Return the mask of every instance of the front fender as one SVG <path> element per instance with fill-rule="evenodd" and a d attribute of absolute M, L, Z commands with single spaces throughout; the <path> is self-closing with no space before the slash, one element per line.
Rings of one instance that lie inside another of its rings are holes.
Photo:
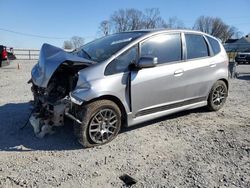
<path fill-rule="evenodd" d="M 129 105 L 127 101 L 122 99 L 121 96 L 116 93 L 110 92 L 104 92 L 106 91 L 99 92 L 97 93 L 90 90 L 79 89 L 70 93 L 70 98 L 71 102 L 72 102 L 77 105 L 82 105 L 86 102 L 97 99 L 102 97 L 106 98 L 108 96 L 112 98 L 114 98 L 118 99 L 123 106 L 123 107 L 128 114 L 129 110 Z M 119 105 L 118 103 L 117 105 Z"/>
<path fill-rule="evenodd" d="M 91 100 L 105 96 L 108 96 L 116 98 L 121 102 L 126 112 L 130 112 L 129 101 L 129 92 L 127 84 L 127 74 L 120 74 L 111 76 L 103 77 L 98 79 L 92 80 L 88 80 L 85 73 L 81 75 L 79 75 L 79 78 L 77 86 L 74 91 L 70 92 L 70 97 L 72 102 L 78 105 L 82 105 L 85 102 L 91 101 Z"/>
<path fill-rule="evenodd" d="M 113 96 L 117 98 L 121 98 L 120 97 L 118 94 L 108 91 L 110 92 L 100 91 L 96 92 L 90 89 L 82 88 L 80 88 L 75 90 L 70 93 L 70 98 L 72 102 L 78 104 L 78 105 L 82 105 L 85 102 L 87 102 L 100 97 L 108 95 Z"/>

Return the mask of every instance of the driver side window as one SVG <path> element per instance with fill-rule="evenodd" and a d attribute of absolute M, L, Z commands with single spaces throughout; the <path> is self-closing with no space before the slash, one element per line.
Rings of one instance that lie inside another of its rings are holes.
<path fill-rule="evenodd" d="M 180 33 L 174 33 L 172 34 L 160 34 L 156 36 L 154 36 L 143 42 L 142 41 L 141 48 L 141 57 L 146 57 L 148 56 L 153 57 L 157 57 L 158 59 L 158 63 L 161 64 L 174 62 L 181 61 L 182 59 L 182 51 L 181 38 Z"/>
<path fill-rule="evenodd" d="M 123 53 L 107 65 L 106 69 L 105 70 L 105 75 L 112 75 L 117 73 L 126 72 L 128 71 L 129 67 L 130 64 L 135 63 L 138 57 L 138 49 L 137 45 L 136 45 Z"/>

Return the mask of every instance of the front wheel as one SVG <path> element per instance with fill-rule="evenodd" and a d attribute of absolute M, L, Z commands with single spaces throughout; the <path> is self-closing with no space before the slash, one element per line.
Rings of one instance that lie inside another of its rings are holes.
<path fill-rule="evenodd" d="M 113 102 L 109 100 L 98 100 L 100 101 L 95 101 L 84 106 L 82 108 L 80 113 L 82 117 L 82 124 L 80 125 L 76 125 L 74 126 L 75 130 L 74 131 L 77 137 L 78 137 L 78 141 L 85 147 L 91 147 L 105 144 L 109 142 L 115 138 L 119 132 L 121 127 L 121 113 L 119 107 Z"/>
<path fill-rule="evenodd" d="M 213 85 L 213 86 L 210 92 L 208 99 L 208 104 L 207 106 L 209 110 L 213 111 L 217 111 L 222 108 L 222 107 L 225 103 L 226 99 L 228 95 L 228 89 L 224 81 L 220 80 Z"/>

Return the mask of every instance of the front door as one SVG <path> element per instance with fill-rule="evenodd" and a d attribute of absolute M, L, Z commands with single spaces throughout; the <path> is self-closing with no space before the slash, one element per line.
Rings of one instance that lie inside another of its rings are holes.
<path fill-rule="evenodd" d="M 183 70 L 181 66 L 182 56 L 181 33 L 172 33 L 170 34 L 160 34 L 152 37 L 144 41 L 140 45 L 140 57 L 150 56 L 158 58 L 158 65 L 155 67 L 142 69 L 138 71 L 131 71 L 131 96 L 132 112 L 134 117 L 136 117 L 161 110 L 161 108 L 169 104 L 171 104 L 184 99 L 183 90 L 185 86 L 183 76 Z"/>

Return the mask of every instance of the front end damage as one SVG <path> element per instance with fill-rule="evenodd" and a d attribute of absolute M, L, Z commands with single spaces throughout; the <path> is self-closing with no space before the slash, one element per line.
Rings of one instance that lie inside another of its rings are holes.
<path fill-rule="evenodd" d="M 41 138 L 45 136 L 45 134 L 52 134 L 54 133 L 53 128 L 55 126 L 60 126 L 64 125 L 64 118 L 65 112 L 68 112 L 70 108 L 71 104 L 71 102 L 67 96 L 63 97 L 64 98 L 58 99 L 54 98 L 52 101 L 48 95 L 53 94 L 48 92 L 44 88 L 40 88 L 33 84 L 32 89 L 32 90 L 34 97 L 34 107 L 33 112 L 30 118 L 30 122 L 34 129 L 35 135 Z"/>
<path fill-rule="evenodd" d="M 32 84 L 31 90 L 32 90 L 34 98 L 34 107 L 33 112 L 30 118 L 30 122 L 34 129 L 36 136 L 41 138 L 48 134 L 53 134 L 54 132 L 53 127 L 61 126 L 64 125 L 65 117 L 75 120 L 75 122 L 81 123 L 81 121 L 75 118 L 75 116 L 71 114 L 74 103 L 71 100 L 70 93 L 75 89 L 79 76 L 78 72 L 83 69 L 93 64 L 93 62 L 87 59 L 79 57 L 76 55 L 66 52 L 59 48 L 46 44 L 44 44 L 41 49 L 40 54 L 39 61 L 34 67 L 31 74 L 32 78 L 30 81 Z"/>

